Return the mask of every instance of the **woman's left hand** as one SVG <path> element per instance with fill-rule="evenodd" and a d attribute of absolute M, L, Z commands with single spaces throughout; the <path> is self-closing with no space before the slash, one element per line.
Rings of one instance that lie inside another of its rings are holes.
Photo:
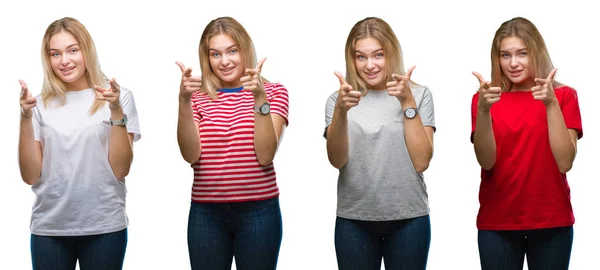
<path fill-rule="evenodd" d="M 415 66 L 412 66 L 404 76 L 396 74 L 391 74 L 394 80 L 386 83 L 388 94 L 391 96 L 395 96 L 402 103 L 403 103 L 413 98 L 409 83 L 410 83 L 410 79 Z"/>
<path fill-rule="evenodd" d="M 555 74 L 557 70 L 556 68 L 550 72 L 549 76 L 545 79 L 539 78 L 535 78 L 536 86 L 532 87 L 531 89 L 533 96 L 533 98 L 537 100 L 541 100 L 546 106 L 558 101 L 555 95 L 553 86 L 552 82 L 554 81 Z"/>
<path fill-rule="evenodd" d="M 250 90 L 255 98 L 257 97 L 265 92 L 261 75 L 262 66 L 266 59 L 267 58 L 262 58 L 259 62 L 257 66 L 253 69 L 246 69 L 245 72 L 246 76 L 242 77 L 240 80 L 242 84 L 244 90 Z"/>
<path fill-rule="evenodd" d="M 99 86 L 94 86 L 94 88 L 100 95 L 97 96 L 97 99 L 101 100 L 105 100 L 109 103 L 109 107 L 111 110 L 115 110 L 121 108 L 120 99 L 120 87 L 118 83 L 117 84 L 116 79 L 113 78 L 109 83 L 111 88 L 107 89 L 103 88 Z"/>

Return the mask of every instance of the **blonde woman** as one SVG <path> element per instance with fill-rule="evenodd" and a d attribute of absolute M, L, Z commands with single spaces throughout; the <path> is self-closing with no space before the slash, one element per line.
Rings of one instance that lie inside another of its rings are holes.
<path fill-rule="evenodd" d="M 253 42 L 243 26 L 233 18 L 223 17 L 212 21 L 206 26 L 200 40 L 199 54 L 202 77 L 192 76 L 192 70 L 177 61 L 182 73 L 179 99 L 178 141 L 182 157 L 192 165 L 194 171 L 188 227 L 188 247 L 192 269 L 230 269 L 234 256 L 237 269 L 276 269 L 277 261 L 282 235 L 282 224 L 275 170 L 272 162 L 288 121 L 288 93 L 282 84 L 268 82 L 260 75 L 264 59 L 257 63 Z"/>
<path fill-rule="evenodd" d="M 339 270 L 359 269 L 363 270 L 380 269 L 383 257 L 386 269 L 425 269 L 427 261 L 430 239 L 430 225 L 428 199 L 423 173 L 428 168 L 433 152 L 433 135 L 435 130 L 433 101 L 431 92 L 427 87 L 414 84 L 410 78 L 414 67 L 405 72 L 400 44 L 390 26 L 380 18 L 367 18 L 356 23 L 348 36 L 345 50 L 346 62 L 346 78 L 336 71 L 340 84 L 340 89 L 329 97 L 325 112 L 327 151 L 330 163 L 339 170 L 337 204 L 337 216 L 335 230 L 335 244 Z"/>
<path fill-rule="evenodd" d="M 21 118 L 19 144 L 19 164 L 23 181 L 31 186 L 36 196 L 31 219 L 31 252 L 33 269 L 74 269 L 78 260 L 81 270 L 100 269 L 121 269 L 126 249 L 128 220 L 125 209 L 125 178 L 129 172 L 133 157 L 132 143 L 141 137 L 135 103 L 131 91 L 119 86 L 114 79 L 107 81 L 100 68 L 94 43 L 86 28 L 74 18 L 62 18 L 49 25 L 45 33 L 42 44 L 42 53 L 44 77 L 41 95 L 33 97 L 25 82 L 21 81 Z"/>
<path fill-rule="evenodd" d="M 577 149 L 577 141 L 583 135 L 581 118 L 576 90 L 553 80 L 556 73 L 543 38 L 535 26 L 526 18 L 515 18 L 503 23 L 494 36 L 491 53 L 492 79 L 489 83 L 478 73 L 473 73 L 479 81 L 480 89 L 472 98 L 472 130 L 471 137 L 477 159 L 481 167 L 481 181 L 479 197 L 480 207 L 477 219 L 479 250 L 482 269 L 486 270 L 501 269 L 505 270 L 522 269 L 526 254 L 529 269 L 534 270 L 568 269 L 573 238 L 574 219 L 566 174 L 572 167 Z"/>

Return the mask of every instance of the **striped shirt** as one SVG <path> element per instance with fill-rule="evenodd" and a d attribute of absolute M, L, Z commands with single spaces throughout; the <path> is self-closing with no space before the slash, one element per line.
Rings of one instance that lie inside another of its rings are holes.
<path fill-rule="evenodd" d="M 217 99 L 212 100 L 206 94 L 196 93 L 192 98 L 192 106 L 195 120 L 199 127 L 201 144 L 201 152 L 200 159 L 192 166 L 194 170 L 194 181 L 192 191 L 192 201 L 199 202 L 237 202 L 263 200 L 279 195 L 273 163 L 265 166 L 261 166 L 256 156 L 254 145 L 254 98 L 251 92 L 238 89 L 225 89 L 217 92 Z M 270 106 L 271 114 L 277 114 L 284 118 L 287 126 L 289 104 L 287 88 L 278 83 L 265 83 L 264 87 Z"/>

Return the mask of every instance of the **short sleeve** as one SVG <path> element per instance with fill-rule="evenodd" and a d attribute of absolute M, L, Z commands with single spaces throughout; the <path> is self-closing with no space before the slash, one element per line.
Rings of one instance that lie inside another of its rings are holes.
<path fill-rule="evenodd" d="M 338 91 L 335 91 L 334 93 L 330 95 L 326 103 L 325 110 L 325 128 L 323 136 L 326 140 L 326 135 L 327 127 L 331 124 L 334 112 L 336 102 L 337 102 L 338 95 Z"/>
<path fill-rule="evenodd" d="M 424 89 L 421 101 L 417 109 L 418 109 L 421 120 L 423 126 L 427 126 L 432 127 L 436 131 L 435 123 L 434 104 L 432 94 L 428 87 Z"/>
<path fill-rule="evenodd" d="M 265 90 L 269 92 L 268 98 L 270 103 L 270 112 L 281 116 L 285 120 L 286 126 L 290 123 L 288 118 L 289 114 L 289 99 L 288 90 L 282 85 L 278 83 L 274 84 L 269 84 L 265 85 Z"/>
<path fill-rule="evenodd" d="M 563 92 L 560 104 L 561 109 L 565 123 L 567 128 L 576 130 L 578 135 L 578 139 L 582 138 L 583 134 L 581 115 L 579 106 L 578 101 L 578 97 L 577 93 L 573 88 L 567 87 L 563 87 L 559 90 Z"/>
<path fill-rule="evenodd" d="M 132 133 L 134 142 L 139 140 L 141 137 L 140 127 L 139 120 L 134 98 L 132 93 L 130 90 L 122 88 L 121 91 L 120 99 L 124 114 L 127 115 L 127 123 L 126 125 L 128 133 Z"/>
<path fill-rule="evenodd" d="M 199 128 L 200 126 L 202 116 L 201 115 L 200 108 L 201 110 L 200 101 L 200 92 L 196 92 L 192 95 L 191 102 L 191 103 L 193 115 L 194 120 Z"/>
<path fill-rule="evenodd" d="M 41 114 L 39 108 L 35 107 L 33 108 L 32 109 L 32 123 L 34 135 L 34 139 L 37 141 L 41 142 L 42 141 L 41 134 L 41 121 L 42 123 Z M 37 102 L 38 106 L 42 104 L 43 104 L 42 100 L 38 98 Z"/>
<path fill-rule="evenodd" d="M 472 128 L 471 134 L 470 137 L 471 142 L 473 142 L 473 138 L 476 127 L 476 121 L 478 110 L 478 100 L 479 92 L 478 92 L 474 94 L 472 98 L 471 108 Z"/>

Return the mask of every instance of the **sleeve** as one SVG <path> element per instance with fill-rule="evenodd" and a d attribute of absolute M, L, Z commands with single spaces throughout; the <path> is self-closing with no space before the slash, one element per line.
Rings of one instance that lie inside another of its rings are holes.
<path fill-rule="evenodd" d="M 134 142 L 139 140 L 141 137 L 140 127 L 139 120 L 134 98 L 132 92 L 127 89 L 122 89 L 121 92 L 120 99 L 124 114 L 127 115 L 127 123 L 126 125 L 128 133 L 132 133 Z"/>
<path fill-rule="evenodd" d="M 421 101 L 417 109 L 418 109 L 423 126 L 427 126 L 432 127 L 435 132 L 436 128 L 435 125 L 434 104 L 432 94 L 428 87 L 424 89 Z"/>
<path fill-rule="evenodd" d="M 42 138 L 41 137 L 41 121 L 42 123 L 41 114 L 39 108 L 33 106 L 32 111 L 32 123 L 34 135 L 34 139 L 37 141 L 41 142 Z M 38 97 L 37 104 L 43 106 L 43 103 L 40 97 L 39 99 Z"/>
<path fill-rule="evenodd" d="M 289 123 L 289 99 L 288 90 L 282 85 L 277 83 L 270 86 L 271 87 L 269 100 L 271 113 L 274 113 L 284 118 L 287 127 Z"/>
<path fill-rule="evenodd" d="M 338 96 L 338 92 L 336 90 L 334 93 L 330 95 L 326 103 L 325 110 L 325 127 L 323 135 L 324 138 L 327 139 L 326 135 L 328 126 L 331 124 L 333 115 L 334 113 L 335 105 L 337 101 Z"/>
<path fill-rule="evenodd" d="M 200 106 L 199 93 L 197 92 L 192 95 L 191 102 L 192 109 L 194 121 L 195 121 L 198 127 L 199 129 L 200 127 L 200 125 L 202 116 L 200 112 Z"/>
<path fill-rule="evenodd" d="M 476 121 L 478 109 L 478 100 L 479 92 L 478 92 L 474 94 L 472 98 L 471 110 L 472 122 L 472 129 L 470 139 L 470 140 L 473 144 L 474 131 L 475 133 L 476 125 Z"/>
<path fill-rule="evenodd" d="M 561 109 L 565 123 L 567 128 L 576 130 L 578 135 L 578 139 L 581 139 L 583 135 L 582 123 L 580 110 L 578 102 L 578 97 L 577 92 L 573 89 L 569 87 L 564 90 L 560 104 Z"/>

